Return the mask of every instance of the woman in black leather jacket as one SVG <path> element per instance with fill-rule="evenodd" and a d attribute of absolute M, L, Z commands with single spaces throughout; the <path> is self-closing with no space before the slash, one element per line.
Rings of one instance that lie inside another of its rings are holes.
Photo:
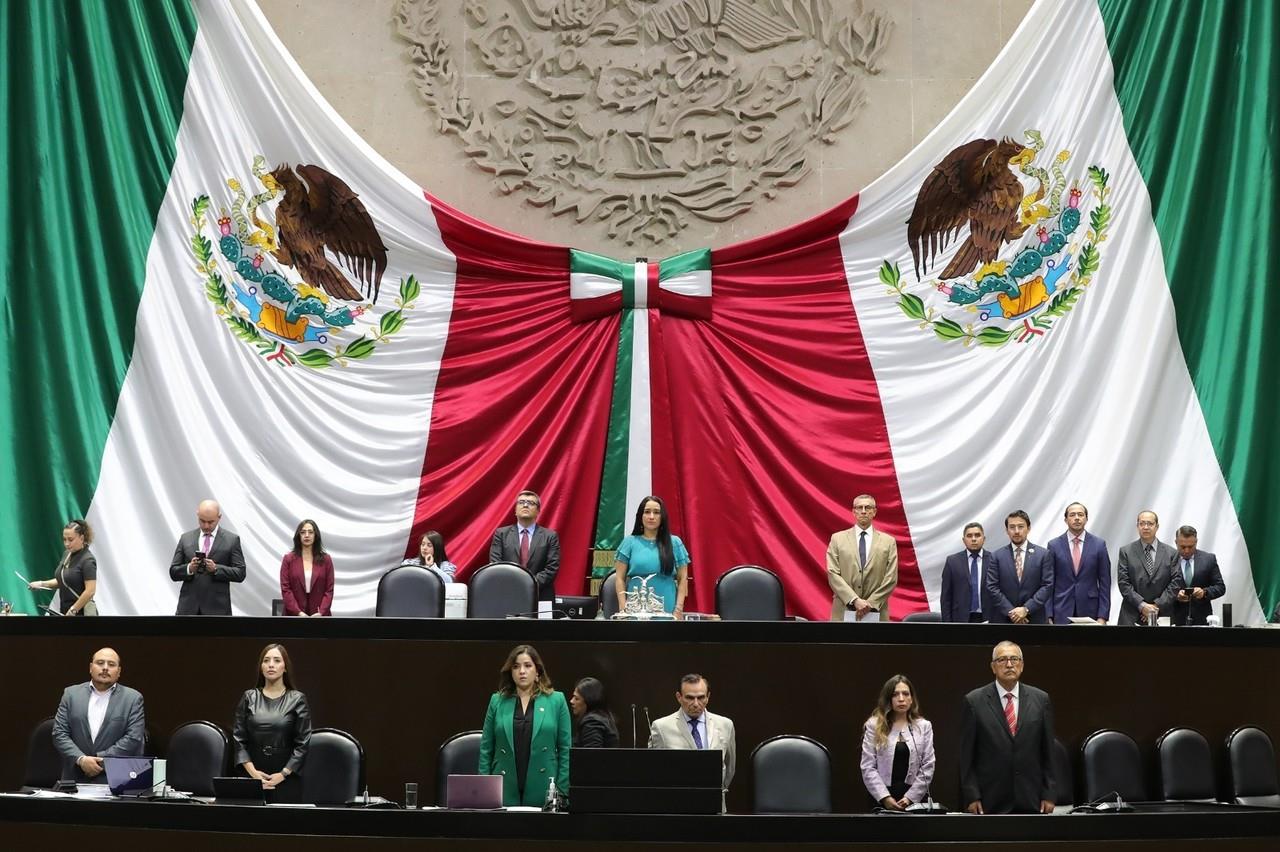
<path fill-rule="evenodd" d="M 260 653 L 257 686 L 244 692 L 237 707 L 233 734 L 236 751 L 235 761 L 248 776 L 260 780 L 265 790 L 274 790 L 274 801 L 297 801 L 301 783 L 293 778 L 301 769 L 305 760 L 311 734 L 311 718 L 306 696 L 292 685 L 288 652 L 281 644 L 269 644 Z"/>

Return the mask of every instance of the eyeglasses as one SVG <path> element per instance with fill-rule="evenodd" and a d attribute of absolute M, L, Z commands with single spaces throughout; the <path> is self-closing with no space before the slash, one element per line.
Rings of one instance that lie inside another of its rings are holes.
<path fill-rule="evenodd" d="M 1019 656 L 1002 656 L 994 659 L 993 662 L 1001 665 L 1010 664 L 1016 665 L 1022 663 L 1022 658 Z"/>
<path fill-rule="evenodd" d="M 516 501 L 516 506 L 530 506 L 535 507 L 538 505 L 537 501 L 530 499 L 520 499 Z"/>

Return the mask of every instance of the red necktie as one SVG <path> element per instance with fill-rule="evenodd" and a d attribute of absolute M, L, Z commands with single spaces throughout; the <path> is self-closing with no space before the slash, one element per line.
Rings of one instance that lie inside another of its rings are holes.
<path fill-rule="evenodd" d="M 522 529 L 521 533 L 520 556 L 521 566 L 527 568 L 530 548 L 530 534 L 528 529 Z"/>
<path fill-rule="evenodd" d="M 1013 703 L 1013 696 L 1010 691 L 1005 694 L 1005 702 L 1004 712 L 1007 725 L 1011 734 L 1016 736 L 1017 730 L 1017 723 Z"/>
<path fill-rule="evenodd" d="M 1081 545 L 1079 536 L 1073 537 L 1072 551 L 1073 573 L 1077 575 L 1079 571 L 1081 558 Z"/>

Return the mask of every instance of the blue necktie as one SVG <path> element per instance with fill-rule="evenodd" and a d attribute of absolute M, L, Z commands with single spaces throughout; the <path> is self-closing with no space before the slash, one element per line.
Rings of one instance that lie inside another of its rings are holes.
<path fill-rule="evenodd" d="M 689 720 L 689 723 L 693 740 L 696 748 L 700 750 L 705 749 L 698 729 L 698 723 L 699 719 L 695 718 Z"/>
<path fill-rule="evenodd" d="M 971 603 L 970 612 L 976 612 L 980 611 L 979 577 L 978 556 L 976 552 L 971 554 L 970 574 L 971 594 Z"/>
<path fill-rule="evenodd" d="M 860 570 L 865 570 L 867 561 L 866 542 L 867 532 L 864 530 L 860 533 L 859 546 Z"/>
<path fill-rule="evenodd" d="M 1193 570 L 1191 561 L 1188 559 L 1184 559 L 1183 564 L 1183 568 L 1186 588 L 1190 589 L 1191 587 Z"/>

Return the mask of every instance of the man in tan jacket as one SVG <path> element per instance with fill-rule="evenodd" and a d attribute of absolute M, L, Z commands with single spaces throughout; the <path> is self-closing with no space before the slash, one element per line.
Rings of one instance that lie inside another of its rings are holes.
<path fill-rule="evenodd" d="M 853 500 L 854 527 L 837 532 L 831 536 L 826 557 L 829 584 L 834 594 L 831 621 L 846 620 L 846 613 L 853 612 L 860 622 L 871 612 L 877 612 L 882 620 L 888 620 L 887 603 L 897 583 L 898 565 L 897 542 L 893 537 L 873 528 L 872 522 L 876 514 L 876 500 L 869 495 L 861 494 Z"/>

